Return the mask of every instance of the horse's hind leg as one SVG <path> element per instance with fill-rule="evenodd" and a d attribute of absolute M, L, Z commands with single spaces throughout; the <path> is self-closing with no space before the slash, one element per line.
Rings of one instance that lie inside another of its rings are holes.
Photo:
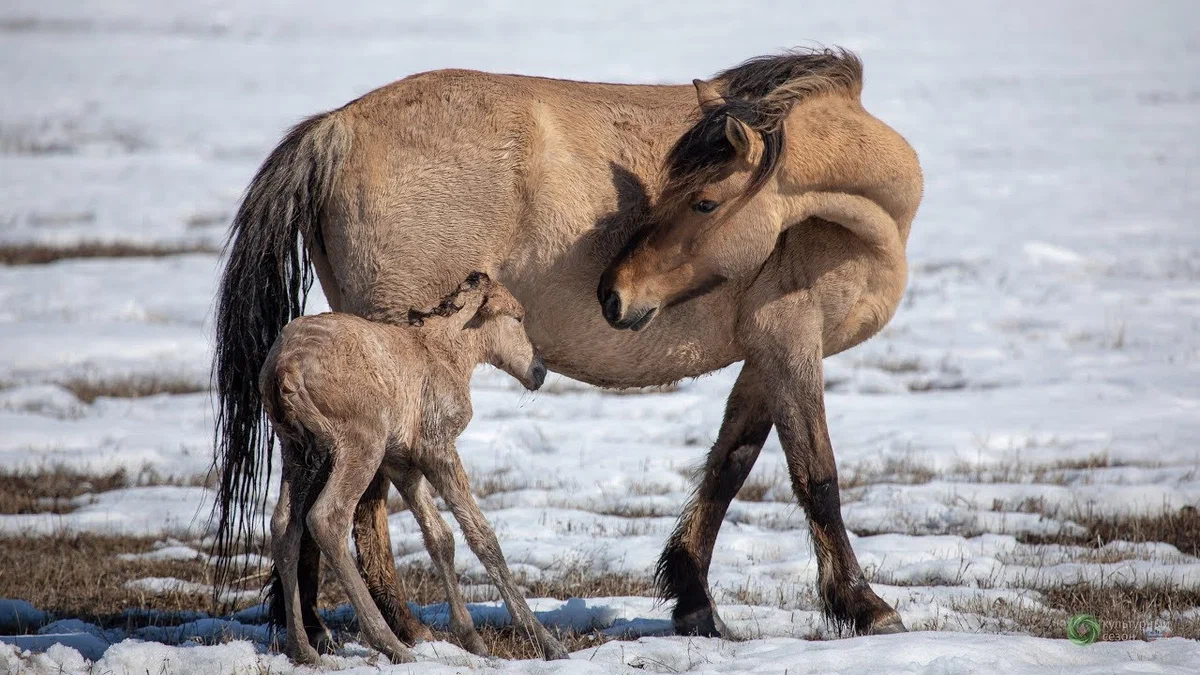
<path fill-rule="evenodd" d="M 307 525 L 322 553 L 329 558 L 331 566 L 356 610 L 359 626 L 371 645 L 380 650 L 394 662 L 411 662 L 416 660 L 388 626 L 376 605 L 350 553 L 348 538 L 356 505 L 363 494 L 375 479 L 384 453 L 383 439 L 347 430 L 332 449 L 330 471 L 325 484 L 307 516 Z"/>
<path fill-rule="evenodd" d="M 282 453 L 284 457 L 279 498 L 271 522 L 272 544 L 277 579 L 273 581 L 272 603 L 282 602 L 285 618 L 282 624 L 286 631 L 286 652 L 293 660 L 303 663 L 316 663 L 320 660 L 318 654 L 309 641 L 302 616 L 303 603 L 297 573 L 302 564 L 300 553 L 304 524 L 304 517 L 302 505 L 304 488 L 296 482 L 297 474 L 285 442 Z"/>
<path fill-rule="evenodd" d="M 301 613 L 304 626 L 310 643 L 320 654 L 330 654 L 334 652 L 334 646 L 331 634 L 317 611 L 317 601 L 320 585 L 321 552 L 308 529 L 304 528 L 300 544 L 298 574 Z"/>
<path fill-rule="evenodd" d="M 419 470 L 410 467 L 393 473 L 392 478 L 421 529 L 426 547 L 444 588 L 447 598 L 451 630 L 465 649 L 481 656 L 489 655 L 488 649 L 476 629 L 463 597 L 454 565 L 454 554 L 455 544 L 452 531 L 437 509 L 428 485 Z"/>
<path fill-rule="evenodd" d="M 731 637 L 717 613 L 709 592 L 707 577 L 717 535 L 731 501 L 741 489 L 755 462 L 772 426 L 770 414 L 761 387 L 761 373 L 748 362 L 740 373 L 727 402 L 724 419 L 716 441 L 709 453 L 699 487 L 683 513 L 659 560 L 656 578 L 662 598 L 677 600 L 673 612 L 675 634 L 714 637 Z"/>
<path fill-rule="evenodd" d="M 896 611 L 875 594 L 864 577 L 850 544 L 841 513 L 837 470 L 827 427 L 823 397 L 821 312 L 804 293 L 796 293 L 763 305 L 742 319 L 749 334 L 744 339 L 750 356 L 771 379 L 769 405 L 787 459 L 793 490 L 806 513 L 818 563 L 819 590 L 826 614 L 839 624 L 850 626 L 860 633 L 889 633 L 905 631 L 905 627 Z"/>
<path fill-rule="evenodd" d="M 391 630 L 404 642 L 411 645 L 419 641 L 433 641 L 432 632 L 412 614 L 400 592 L 388 527 L 386 502 L 389 485 L 388 478 L 383 472 L 379 472 L 358 503 L 354 515 L 353 534 L 357 550 L 357 561 L 359 570 L 375 603 Z"/>
<path fill-rule="evenodd" d="M 443 448 L 433 448 L 423 451 L 421 470 L 449 505 L 470 547 L 482 563 L 506 604 L 515 626 L 536 642 L 546 660 L 569 658 L 565 648 L 539 623 L 521 594 L 507 566 L 495 534 L 471 494 L 469 482 L 453 444 Z"/>

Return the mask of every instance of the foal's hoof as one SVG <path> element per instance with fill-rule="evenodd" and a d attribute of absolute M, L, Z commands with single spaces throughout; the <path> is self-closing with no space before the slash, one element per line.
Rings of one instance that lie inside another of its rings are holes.
<path fill-rule="evenodd" d="M 398 651 L 394 649 L 387 649 L 382 651 L 393 664 L 412 663 L 416 662 L 416 658 L 411 651 L 405 649 L 402 651 Z"/>
<path fill-rule="evenodd" d="M 296 647 L 289 649 L 287 655 L 296 665 L 312 665 L 317 666 L 321 665 L 321 658 L 317 651 L 310 646 L 306 645 L 305 646 L 296 648 Z"/>
<path fill-rule="evenodd" d="M 318 654 L 325 655 L 330 655 L 335 653 L 336 648 L 331 635 L 326 629 L 321 631 L 315 631 L 309 635 L 309 642 Z"/>
<path fill-rule="evenodd" d="M 473 631 L 465 636 L 460 636 L 461 646 L 468 651 L 473 654 L 484 657 L 490 656 L 490 652 L 479 633 Z"/>
<path fill-rule="evenodd" d="M 713 608 L 705 607 L 687 613 L 673 616 L 675 634 L 683 636 L 713 637 L 720 638 L 732 638 L 730 631 Z"/>
<path fill-rule="evenodd" d="M 433 642 L 435 639 L 430 629 L 426 626 L 422 624 L 419 628 L 414 631 L 413 644 L 424 642 Z"/>
<path fill-rule="evenodd" d="M 561 660 L 569 659 L 569 654 L 560 642 L 553 638 L 549 638 L 543 646 L 544 658 L 546 661 Z"/>

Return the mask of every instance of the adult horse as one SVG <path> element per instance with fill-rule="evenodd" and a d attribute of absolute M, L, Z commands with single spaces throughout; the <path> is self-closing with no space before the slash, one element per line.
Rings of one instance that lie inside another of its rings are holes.
<path fill-rule="evenodd" d="M 600 386 L 623 387 L 668 383 L 744 361 L 705 471 L 659 561 L 657 578 L 662 596 L 674 600 L 674 626 L 678 634 L 727 635 L 708 591 L 707 572 L 720 524 L 774 424 L 778 427 L 796 497 L 806 512 L 819 564 L 819 590 L 827 616 L 862 633 L 905 630 L 898 614 L 872 591 L 861 572 L 841 519 L 837 473 L 825 421 L 821 359 L 870 338 L 891 318 L 906 285 L 905 243 L 923 191 L 917 155 L 901 136 L 861 107 L 862 63 L 844 50 L 810 50 L 757 58 L 691 86 L 643 86 L 589 83 L 454 70 L 413 75 L 297 125 L 259 168 L 235 219 L 219 300 L 215 372 L 219 401 L 217 457 L 221 470 L 217 548 L 229 553 L 253 533 L 270 467 L 270 448 L 254 378 L 282 325 L 301 313 L 312 266 L 332 307 L 379 321 L 403 321 L 410 307 L 427 305 L 477 269 L 505 283 L 527 308 L 527 328 L 550 369 Z M 384 509 L 387 485 L 381 477 L 359 505 L 354 526 L 362 572 L 394 632 L 408 643 L 429 635 L 399 598 Z M 315 614 L 316 547 L 306 546 L 306 623 L 319 641 L 324 631 Z"/>

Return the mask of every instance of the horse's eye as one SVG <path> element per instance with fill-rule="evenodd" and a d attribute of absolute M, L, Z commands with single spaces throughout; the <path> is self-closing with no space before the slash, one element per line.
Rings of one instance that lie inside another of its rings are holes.
<path fill-rule="evenodd" d="M 718 203 L 710 200 L 702 200 L 692 205 L 693 210 L 699 213 L 705 214 L 713 212 L 719 205 Z"/>

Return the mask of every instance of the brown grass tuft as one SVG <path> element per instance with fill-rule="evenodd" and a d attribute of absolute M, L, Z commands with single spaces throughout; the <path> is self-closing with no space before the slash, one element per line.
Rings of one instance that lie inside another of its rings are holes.
<path fill-rule="evenodd" d="M 1088 509 L 1041 511 L 1048 517 L 1073 521 L 1087 529 L 1087 534 L 1081 536 L 1067 534 L 1053 535 L 1024 535 L 1018 539 L 1026 544 L 1060 544 L 1099 547 L 1114 541 L 1123 541 L 1135 543 L 1149 543 L 1160 542 L 1174 545 L 1183 555 L 1200 556 L 1200 510 L 1190 505 L 1178 509 L 1165 508 L 1157 514 L 1137 515 L 1116 515 L 1100 514 Z"/>
<path fill-rule="evenodd" d="M 14 243 L 0 244 L 0 265 L 30 265 L 45 264 L 65 259 L 102 258 L 160 257 L 192 253 L 218 253 L 219 249 L 205 243 L 159 243 L 121 242 L 79 242 L 74 244 L 60 245 Z"/>
<path fill-rule="evenodd" d="M 208 387 L 183 377 L 156 375 L 133 375 L 103 379 L 92 377 L 80 377 L 58 383 L 63 387 L 70 391 L 83 402 L 89 404 L 101 397 L 128 398 L 139 398 L 163 394 L 179 395 L 197 393 L 208 391 Z"/>
<path fill-rule="evenodd" d="M 124 468 L 102 473 L 84 472 L 61 465 L 53 465 L 36 469 L 0 468 L 0 514 L 69 513 L 77 508 L 77 497 L 133 486 L 212 486 L 216 474 L 185 477 L 164 476 L 150 466 L 132 475 Z"/>
<path fill-rule="evenodd" d="M 137 628 L 151 618 L 133 616 L 123 610 L 158 610 L 166 612 L 209 609 L 211 600 L 209 594 L 193 595 L 179 593 L 149 594 L 123 587 L 126 582 L 147 577 L 173 577 L 186 581 L 209 583 L 207 561 L 122 561 L 118 554 L 147 552 L 152 549 L 153 540 L 134 537 L 61 533 L 49 536 L 31 537 L 0 537 L 0 568 L 6 572 L 0 575 L 0 597 L 23 599 L 58 618 L 77 618 L 105 627 Z"/>
<path fill-rule="evenodd" d="M 1080 613 L 1095 616 L 1101 627 L 1100 641 L 1138 640 L 1166 636 L 1151 631 L 1157 631 L 1178 637 L 1200 639 L 1200 618 L 1195 611 L 1200 605 L 1200 591 L 1155 585 L 1096 584 L 1055 585 L 1041 590 L 1044 607 L 977 596 L 951 603 L 954 610 L 978 614 L 994 622 L 992 630 L 1026 633 L 1039 637 L 1062 639 L 1068 637 L 1066 625 L 1069 618 Z"/>

